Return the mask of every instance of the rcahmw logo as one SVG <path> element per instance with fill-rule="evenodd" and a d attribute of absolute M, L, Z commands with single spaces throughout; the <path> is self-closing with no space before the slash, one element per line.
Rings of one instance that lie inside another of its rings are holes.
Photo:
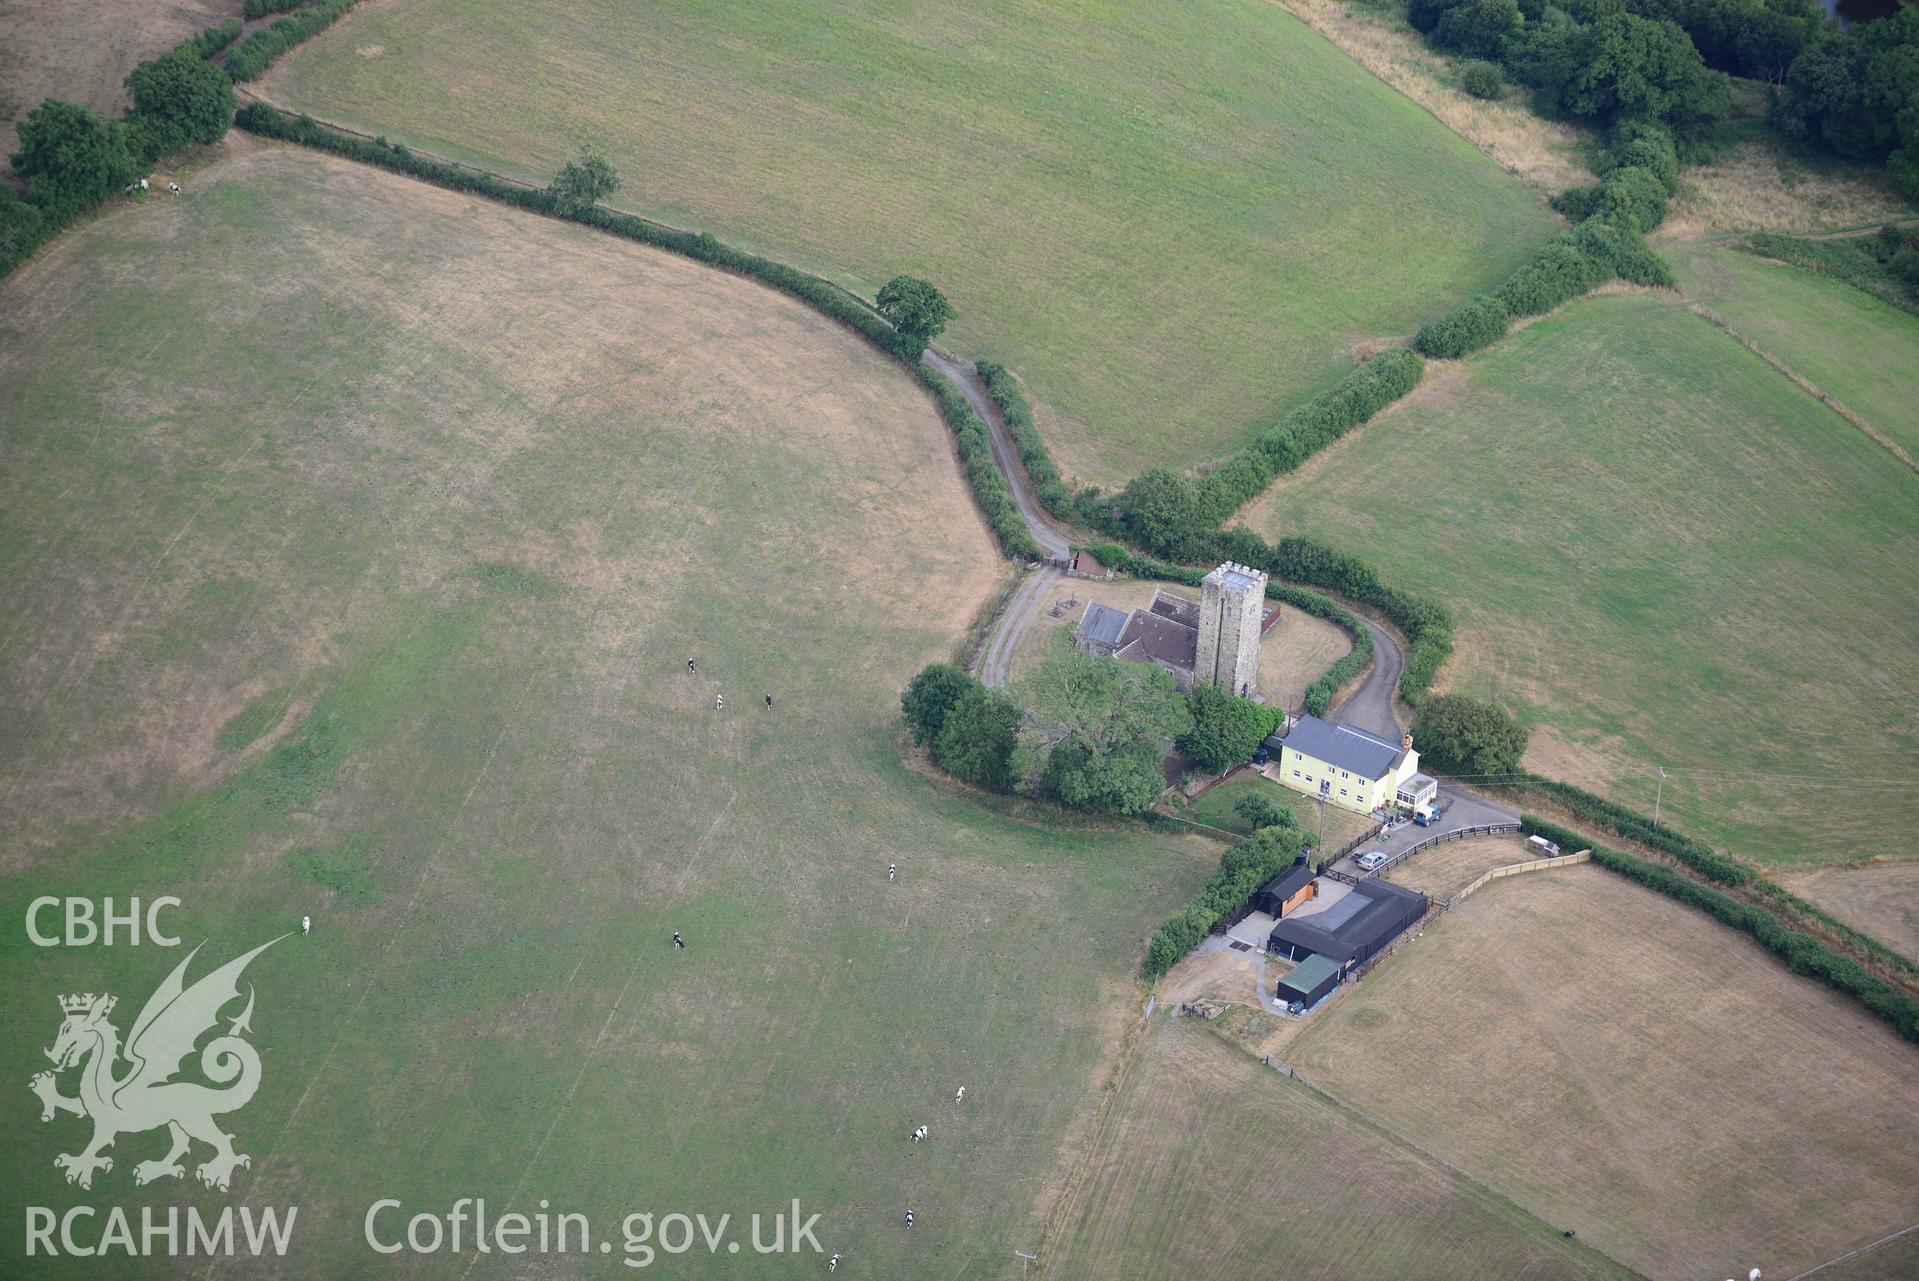
<path fill-rule="evenodd" d="M 248 1039 L 256 1001 L 250 984 L 240 1013 L 222 1020 L 222 1011 L 240 998 L 240 979 L 249 964 L 280 939 L 273 939 L 187 985 L 184 979 L 199 947 L 179 963 L 146 1001 L 123 1039 L 113 1019 L 118 1000 L 109 992 L 60 996 L 62 1020 L 54 1045 L 45 1052 L 54 1067 L 31 1078 L 30 1089 L 41 1101 L 41 1121 L 51 1122 L 62 1113 L 92 1121 L 92 1138 L 78 1151 L 57 1155 L 52 1162 L 69 1183 L 87 1189 L 115 1167 L 107 1151 L 119 1137 L 164 1128 L 170 1144 L 163 1153 L 133 1165 L 134 1184 L 184 1177 L 184 1161 L 198 1144 L 212 1150 L 193 1172 L 206 1187 L 227 1191 L 235 1169 L 251 1164 L 216 1120 L 245 1107 L 260 1087 L 262 1061 Z M 194 1207 L 141 1207 L 138 1233 L 124 1207 L 74 1206 L 59 1216 L 49 1207 L 26 1207 L 26 1254 L 231 1254 L 237 1243 L 253 1253 L 284 1253 L 298 1210 L 239 1208 L 242 1237 L 235 1239 L 233 1206 L 208 1217 Z M 75 1094 L 61 1093 L 59 1076 L 78 1070 Z M 197 1049 L 198 1080 L 178 1079 Z M 94 1244 L 81 1238 L 100 1232 Z"/>

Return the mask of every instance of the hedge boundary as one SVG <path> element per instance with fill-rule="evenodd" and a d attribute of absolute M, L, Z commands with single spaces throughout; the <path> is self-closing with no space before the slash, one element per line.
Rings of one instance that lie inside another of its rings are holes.
<path fill-rule="evenodd" d="M 253 80 L 265 73 L 275 61 L 296 46 L 334 24 L 357 4 L 359 0 L 321 0 L 309 7 L 299 9 L 247 37 L 228 57 L 226 65 L 229 75 L 236 81 Z M 248 4 L 249 16 L 263 16 L 251 12 L 253 5 Z"/>
<path fill-rule="evenodd" d="M 1524 771 L 1513 776 L 1511 786 L 1549 800 L 1565 808 L 1574 817 L 1661 852 L 1709 880 L 1763 897 L 1827 928 L 1875 962 L 1919 980 L 1919 963 L 1791 892 L 1754 867 L 1707 844 L 1654 821 L 1643 813 L 1574 785 Z"/>
<path fill-rule="evenodd" d="M 1208 877 L 1191 904 L 1166 920 L 1155 930 L 1142 963 L 1142 972 L 1149 981 L 1159 979 L 1224 920 L 1238 914 L 1268 881 L 1298 861 L 1301 839 L 1297 830 L 1268 828 L 1233 845 L 1222 854 L 1218 868 Z"/>
<path fill-rule="evenodd" d="M 1566 845 L 1591 845 L 1592 861 L 1711 916 L 1726 925 L 1741 930 L 1784 961 L 1794 973 L 1816 979 L 1855 1000 L 1890 1025 L 1907 1041 L 1919 1043 L 1919 1000 L 1903 992 L 1814 937 L 1787 928 L 1770 910 L 1737 899 L 1690 878 L 1674 868 L 1588 840 L 1572 830 L 1526 813 L 1521 818 L 1522 831 Z"/>

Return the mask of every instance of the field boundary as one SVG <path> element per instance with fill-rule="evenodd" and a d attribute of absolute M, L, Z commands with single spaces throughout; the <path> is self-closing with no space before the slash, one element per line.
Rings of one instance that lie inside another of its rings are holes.
<path fill-rule="evenodd" d="M 1568 867 L 1589 863 L 1592 858 L 1592 851 L 1588 849 L 1568 855 L 1531 861 L 1488 870 L 1449 899 L 1446 907 L 1454 907 L 1490 882 L 1507 877 L 1545 870 L 1556 867 Z M 1517 825 L 1513 825 L 1512 830 L 1517 830 Z"/>
<path fill-rule="evenodd" d="M 1689 310 L 1725 334 L 1860 431 L 1908 468 L 1919 472 L 1919 461 L 1856 412 L 1733 326 L 1722 316 L 1706 304 L 1690 300 Z"/>

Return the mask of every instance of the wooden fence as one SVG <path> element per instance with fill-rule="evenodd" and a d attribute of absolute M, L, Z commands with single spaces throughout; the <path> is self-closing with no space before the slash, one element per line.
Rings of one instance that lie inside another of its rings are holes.
<path fill-rule="evenodd" d="M 1444 842 L 1487 835 L 1516 833 L 1521 829 L 1518 823 L 1479 825 L 1440 833 L 1397 852 L 1375 868 L 1365 874 L 1366 877 L 1382 874 L 1419 852 Z"/>
<path fill-rule="evenodd" d="M 1447 902 L 1446 907 L 1455 906 L 1489 882 L 1500 878 L 1542 870 L 1553 867 L 1573 866 L 1591 861 L 1591 850 L 1587 849 L 1572 854 L 1536 860 L 1492 869 L 1483 874 L 1461 890 Z"/>

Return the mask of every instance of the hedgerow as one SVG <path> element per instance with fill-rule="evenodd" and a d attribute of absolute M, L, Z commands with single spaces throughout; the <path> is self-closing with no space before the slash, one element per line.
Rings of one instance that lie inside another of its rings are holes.
<path fill-rule="evenodd" d="M 1504 303 L 1496 295 L 1478 295 L 1451 311 L 1424 324 L 1414 337 L 1414 347 L 1424 355 L 1442 358 L 1457 358 L 1484 348 L 1504 337 L 1510 327 L 1511 315 Z"/>
<path fill-rule="evenodd" d="M 1288 472 L 1414 388 L 1423 372 L 1423 361 L 1409 349 L 1393 348 L 1374 356 L 1344 376 L 1336 385 L 1267 427 L 1257 429 L 1249 445 L 1194 485 L 1198 515 L 1210 528 L 1223 524 L 1233 513 L 1264 491 L 1276 475 Z"/>
<path fill-rule="evenodd" d="M 212 58 L 240 36 L 244 24 L 238 19 L 229 18 L 176 46 L 176 50 L 186 50 L 201 58 Z"/>
<path fill-rule="evenodd" d="M 1635 233 L 1643 233 L 1656 227 L 1664 219 L 1669 191 L 1652 170 L 1638 166 L 1622 166 L 1611 170 L 1599 184 L 1569 189 L 1552 198 L 1553 207 L 1576 221 L 1594 220 Z"/>
<path fill-rule="evenodd" d="M 1071 497 L 1033 421 L 1030 408 L 1015 378 L 1004 366 L 989 360 L 976 361 L 976 369 L 991 397 L 997 406 L 1039 502 L 1048 511 L 1063 518 L 1070 517 Z"/>
<path fill-rule="evenodd" d="M 300 43 L 329 27 L 353 7 L 358 0 L 320 0 L 311 6 L 278 20 L 264 30 L 255 32 L 232 51 L 227 60 L 227 69 L 235 80 L 252 80 L 263 74 L 274 61 Z M 249 11 L 249 16 L 262 16 Z"/>
<path fill-rule="evenodd" d="M 989 427 L 970 406 L 960 389 L 945 376 L 922 364 L 913 366 L 921 382 L 931 391 L 946 423 L 954 435 L 962 468 L 977 503 L 1008 555 L 1029 559 L 1039 556 L 1038 547 L 1002 473 L 992 455 Z"/>
<path fill-rule="evenodd" d="M 255 20 L 273 13 L 280 13 L 299 8 L 307 0 L 244 0 L 243 11 L 247 20 Z"/>
<path fill-rule="evenodd" d="M 1522 815 L 1521 826 L 1525 834 L 1542 836 L 1568 849 L 1590 846 L 1594 862 L 1714 917 L 1724 924 L 1743 931 L 1784 960 L 1795 973 L 1814 978 L 1854 998 L 1893 1027 L 1908 1041 L 1919 1042 L 1919 1002 L 1812 936 L 1788 929 L 1772 912 L 1706 886 L 1665 865 L 1586 840 L 1576 832 L 1531 815 Z"/>
<path fill-rule="evenodd" d="M 1765 897 L 1837 934 L 1879 963 L 1919 977 L 1919 963 L 1838 919 L 1737 860 L 1696 839 L 1653 821 L 1650 817 L 1627 806 L 1566 783 L 1523 771 L 1511 776 L 1514 788 L 1551 799 L 1577 818 L 1599 825 L 1617 835 L 1656 849 L 1711 880 Z"/>
<path fill-rule="evenodd" d="M 1158 979 L 1210 933 L 1219 922 L 1239 913 L 1267 882 L 1297 861 L 1302 837 L 1296 830 L 1271 826 L 1229 848 L 1222 856 L 1218 868 L 1207 880 L 1192 903 L 1156 929 L 1147 950 L 1143 970 L 1148 980 Z"/>

